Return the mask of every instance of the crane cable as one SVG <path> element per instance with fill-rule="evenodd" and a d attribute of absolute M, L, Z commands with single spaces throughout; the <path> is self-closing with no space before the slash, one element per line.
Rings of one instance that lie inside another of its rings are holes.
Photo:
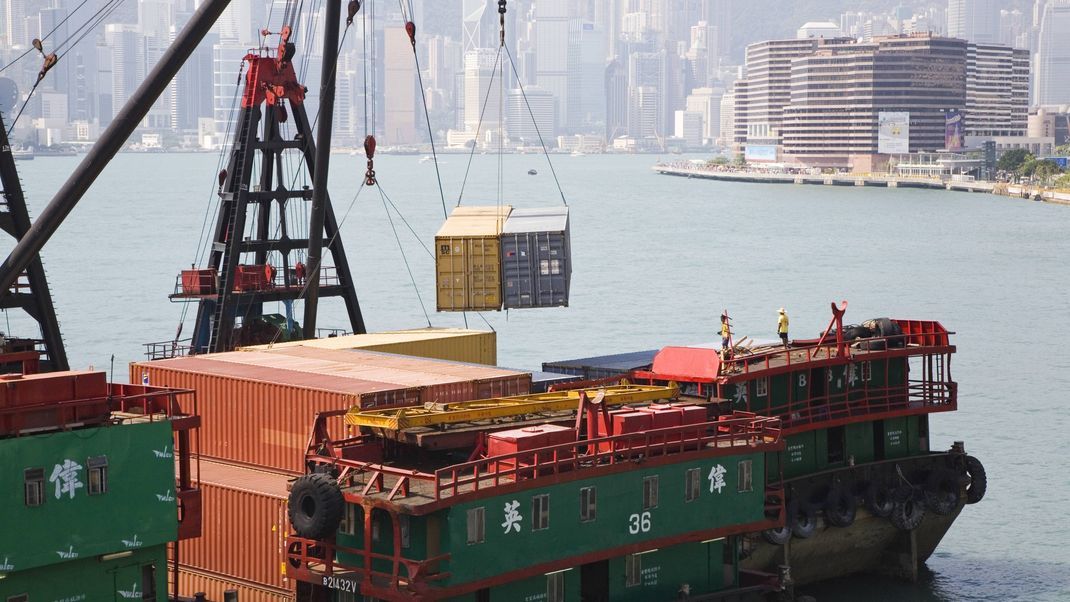
<path fill-rule="evenodd" d="M 45 35 L 38 41 L 42 42 L 47 41 L 58 29 L 77 13 L 79 9 L 86 4 L 89 0 L 82 0 L 69 14 L 58 23 Z M 2 67 L 0 67 L 0 73 L 2 73 L 10 67 L 18 62 L 23 58 L 37 48 L 34 45 Z"/>
<path fill-rule="evenodd" d="M 419 84 L 422 106 L 428 133 L 441 203 L 444 218 L 448 217 L 444 192 L 437 155 L 434 133 L 431 126 L 429 112 L 419 59 L 415 41 L 416 28 L 413 18 L 412 5 L 410 0 L 408 16 L 406 18 L 403 0 L 399 0 L 403 16 L 406 20 L 405 28 L 410 40 Z"/>

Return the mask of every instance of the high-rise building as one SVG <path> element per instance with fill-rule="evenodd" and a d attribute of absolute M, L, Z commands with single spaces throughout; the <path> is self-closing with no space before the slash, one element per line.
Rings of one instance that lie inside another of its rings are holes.
<path fill-rule="evenodd" d="M 603 133 L 606 121 L 606 92 L 603 79 L 606 62 L 607 47 L 604 29 L 594 24 L 573 19 L 570 23 L 566 109 L 568 113 L 564 120 L 564 128 L 571 133 Z"/>
<path fill-rule="evenodd" d="M 734 134 L 736 129 L 735 122 L 736 97 L 734 90 L 729 90 L 721 97 L 720 104 L 720 133 L 717 139 L 717 144 L 722 146 L 729 147 L 733 146 L 734 140 Z"/>
<path fill-rule="evenodd" d="M 607 101 L 606 106 L 606 122 L 605 139 L 609 142 L 615 138 L 626 134 L 628 123 L 628 75 L 627 70 L 620 59 L 612 59 L 605 68 L 604 77 L 605 96 Z"/>
<path fill-rule="evenodd" d="M 247 52 L 247 48 L 244 44 L 219 42 L 212 46 L 213 101 L 213 112 L 214 126 L 213 147 L 217 148 L 230 143 L 230 139 L 235 133 L 234 129 L 240 109 L 238 101 L 245 82 L 238 82 L 239 73 L 242 69 L 243 58 Z"/>
<path fill-rule="evenodd" d="M 761 146 L 777 145 L 780 140 L 780 131 L 784 108 L 792 100 L 792 61 L 811 55 L 819 48 L 850 44 L 855 41 L 849 38 L 809 38 L 801 39 L 769 40 L 747 46 L 743 80 L 736 82 L 735 138 L 737 142 Z"/>
<path fill-rule="evenodd" d="M 464 130 L 469 133 L 475 133 L 478 127 L 480 133 L 498 129 L 501 99 L 500 67 L 497 63 L 497 51 L 490 49 L 477 49 L 465 53 L 463 86 L 464 90 Z"/>
<path fill-rule="evenodd" d="M 948 0 L 947 17 L 949 37 L 959 38 L 976 43 L 999 43 L 1000 39 L 1000 4 L 999 0 Z"/>
<path fill-rule="evenodd" d="M 710 141 L 716 140 L 720 135 L 721 130 L 720 113 L 722 92 L 711 87 L 701 87 L 693 89 L 686 99 L 686 111 L 699 113 L 702 117 L 703 128 L 702 135 L 703 140 Z"/>
<path fill-rule="evenodd" d="M 462 41 L 464 54 L 479 49 L 494 48 L 498 46 L 499 38 L 499 32 L 496 3 L 494 0 L 461 0 L 462 6 Z"/>
<path fill-rule="evenodd" d="M 113 23 L 105 26 L 104 36 L 105 44 L 110 50 L 111 66 L 111 114 L 116 115 L 146 76 L 143 38 L 140 34 L 136 25 L 120 23 Z"/>
<path fill-rule="evenodd" d="M 535 33 L 536 83 L 542 88 L 552 93 L 558 101 L 558 126 L 564 127 L 568 125 L 565 121 L 571 113 L 569 105 L 569 82 L 570 54 L 579 50 L 570 35 L 570 21 L 569 16 L 570 0 L 540 0 L 535 6 Z M 574 57 L 572 64 L 579 65 L 578 57 Z"/>
<path fill-rule="evenodd" d="M 417 137 L 416 119 L 419 102 L 418 96 L 419 90 L 415 65 L 411 52 L 409 39 L 402 26 L 392 26 L 384 28 L 384 82 L 383 89 L 384 123 L 382 133 L 382 142 L 386 145 L 397 145 L 414 144 L 419 141 Z"/>
<path fill-rule="evenodd" d="M 965 135 L 970 136 L 988 137 L 1005 136 L 1025 136 L 1028 121 L 1030 60 L 1029 51 L 1022 49 L 1013 49 L 1007 46 L 986 44 L 969 44 L 967 50 L 966 82 Z"/>
<path fill-rule="evenodd" d="M 1057 105 L 1070 103 L 1070 80 L 1067 76 L 1070 71 L 1070 0 L 1049 0 L 1044 6 L 1040 16 L 1040 27 L 1035 57 L 1035 88 L 1033 104 L 1041 106 Z"/>
<path fill-rule="evenodd" d="M 4 38 L 5 43 L 8 47 L 19 46 L 27 46 L 29 41 L 26 35 L 25 23 L 26 19 L 26 0 L 5 0 L 4 7 Z"/>
<path fill-rule="evenodd" d="M 703 0 L 703 11 L 701 15 L 701 20 L 706 21 L 713 29 L 712 42 L 709 48 L 709 59 L 711 63 L 718 64 L 729 59 L 732 46 L 732 39 L 733 29 L 732 25 L 733 11 L 733 5 L 736 0 Z"/>
<path fill-rule="evenodd" d="M 666 66 L 666 52 L 634 52 L 629 56 L 628 79 L 628 133 L 632 136 L 639 138 L 650 136 L 665 137 L 670 130 L 665 123 L 667 79 Z"/>
<path fill-rule="evenodd" d="M 528 86 L 523 91 L 517 87 L 509 91 L 507 96 L 506 118 L 508 137 L 512 143 L 527 146 L 536 146 L 540 144 L 540 135 L 543 142 L 549 149 L 556 141 L 557 101 L 551 93 L 536 86 Z"/>
<path fill-rule="evenodd" d="M 695 111 L 681 110 L 674 111 L 674 137 L 682 139 L 687 147 L 692 148 L 697 148 L 701 146 L 703 141 L 703 114 Z"/>

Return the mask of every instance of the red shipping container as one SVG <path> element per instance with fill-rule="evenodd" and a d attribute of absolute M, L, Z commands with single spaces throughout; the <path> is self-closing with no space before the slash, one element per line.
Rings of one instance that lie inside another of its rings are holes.
<path fill-rule="evenodd" d="M 98 400 L 94 403 L 77 406 L 52 406 L 24 412 L 0 415 L 0 436 L 37 429 L 76 424 L 94 424 L 102 422 L 111 415 L 107 400 L 108 388 L 105 372 L 69 371 L 26 375 L 11 374 L 0 376 L 0 408 L 10 408 L 79 400 Z"/>
<path fill-rule="evenodd" d="M 648 413 L 651 417 L 651 424 L 650 429 L 658 429 L 675 427 L 682 425 L 682 416 L 680 411 L 669 406 L 648 406 L 650 407 L 641 408 L 637 411 Z"/>
<path fill-rule="evenodd" d="M 686 425 L 707 423 L 707 409 L 700 406 L 688 405 L 682 405 L 680 406 L 675 406 L 681 411 L 682 424 Z"/>
<path fill-rule="evenodd" d="M 572 428 L 550 424 L 540 425 L 492 433 L 488 437 L 488 457 L 507 455 L 546 447 L 576 442 L 576 432 Z M 520 467 L 531 466 L 536 463 L 547 464 L 554 461 L 555 453 L 552 449 L 546 452 L 519 455 L 515 459 L 511 458 L 497 463 L 499 471 L 513 468 L 518 462 Z M 573 458 L 573 447 L 556 450 L 556 459 L 561 460 Z M 552 473 L 549 468 L 539 471 L 539 475 Z M 531 471 L 521 471 L 519 476 L 531 476 Z"/>
<path fill-rule="evenodd" d="M 199 477 L 196 482 L 202 491 L 202 537 L 180 541 L 177 561 L 182 568 L 193 569 L 251 584 L 257 587 L 279 590 L 293 589 L 295 582 L 286 576 L 286 538 L 289 527 L 287 515 L 287 489 L 288 475 L 252 469 L 201 459 L 199 463 Z"/>

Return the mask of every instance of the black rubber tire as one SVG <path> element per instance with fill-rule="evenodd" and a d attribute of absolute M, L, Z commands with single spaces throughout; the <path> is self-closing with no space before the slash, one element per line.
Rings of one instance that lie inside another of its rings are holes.
<path fill-rule="evenodd" d="M 886 518 L 890 516 L 893 510 L 894 503 L 890 489 L 875 483 L 869 487 L 865 496 L 865 506 L 868 512 L 874 516 L 881 518 Z"/>
<path fill-rule="evenodd" d="M 883 339 L 865 339 L 851 345 L 855 348 L 865 350 L 871 350 L 875 351 L 879 350 L 883 350 L 887 348 L 887 342 Z"/>
<path fill-rule="evenodd" d="M 889 518 L 892 524 L 897 528 L 901 530 L 910 531 L 918 527 L 924 518 L 925 514 L 925 508 L 923 504 L 912 499 L 907 500 L 896 503 Z"/>
<path fill-rule="evenodd" d="M 872 337 L 874 333 L 870 328 L 862 325 L 850 325 L 844 327 L 844 331 L 843 340 L 848 341 Z"/>
<path fill-rule="evenodd" d="M 343 495 L 334 479 L 324 473 L 302 475 L 294 482 L 289 496 L 288 511 L 289 519 L 294 531 L 298 536 L 310 539 L 325 539 L 335 535 L 342 518 L 345 504 Z"/>
<path fill-rule="evenodd" d="M 792 528 L 790 524 L 786 524 L 786 525 L 777 529 L 767 529 L 762 531 L 762 537 L 769 543 L 775 545 L 784 545 L 789 541 L 792 535 Z"/>
<path fill-rule="evenodd" d="M 850 526 L 854 521 L 856 517 L 857 505 L 856 500 L 847 487 L 838 485 L 832 487 L 830 491 L 824 507 L 824 513 L 826 522 L 836 527 L 845 528 Z"/>
<path fill-rule="evenodd" d="M 806 539 L 811 537 L 815 533 L 817 525 L 817 519 L 815 510 L 808 504 L 800 504 L 796 499 L 788 504 L 788 519 L 791 523 L 793 537 L 794 536 L 801 539 Z"/>
<path fill-rule="evenodd" d="M 905 340 L 902 336 L 902 328 L 895 322 L 888 318 L 878 318 L 871 321 L 875 324 L 875 330 L 878 335 L 882 337 L 895 337 L 889 339 L 887 342 L 887 348 L 900 348 L 905 347 Z"/>
<path fill-rule="evenodd" d="M 978 459 L 972 456 L 967 456 L 965 460 L 966 468 L 966 474 L 968 481 L 966 492 L 966 504 L 972 504 L 979 502 L 985 495 L 987 488 L 987 479 L 984 467 Z"/>
<path fill-rule="evenodd" d="M 931 471 L 926 481 L 925 494 L 925 504 L 928 509 L 938 515 L 949 515 L 958 507 L 961 500 L 961 486 L 958 475 L 948 468 L 938 467 Z"/>

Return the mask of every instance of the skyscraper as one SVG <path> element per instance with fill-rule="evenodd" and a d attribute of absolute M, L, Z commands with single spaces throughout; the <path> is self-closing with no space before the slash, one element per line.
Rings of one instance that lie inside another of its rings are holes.
<path fill-rule="evenodd" d="M 948 0 L 947 16 L 949 37 L 961 38 L 976 43 L 999 43 L 1000 37 L 1000 4 L 998 0 Z"/>
<path fill-rule="evenodd" d="M 540 137 L 548 149 L 554 145 L 556 134 L 556 100 L 551 93 L 536 86 L 528 86 L 522 92 L 519 88 L 508 91 L 506 114 L 508 136 L 511 142 L 531 146 L 540 145 Z"/>
<path fill-rule="evenodd" d="M 26 12 L 26 4 L 25 0 L 5 0 L 4 9 L 4 35 L 5 41 L 8 46 L 24 46 L 28 44 L 25 28 Z"/>
<path fill-rule="evenodd" d="M 497 47 L 498 43 L 498 24 L 496 3 L 492 0 L 462 0 L 462 35 L 463 53 L 478 49 Z"/>
<path fill-rule="evenodd" d="M 501 85 L 496 61 L 497 51 L 490 49 L 477 49 L 465 53 L 464 62 L 464 128 L 466 132 L 474 134 L 478 127 L 481 137 L 486 131 L 497 130 L 499 121 L 501 97 L 500 93 Z"/>
<path fill-rule="evenodd" d="M 1035 83 L 1034 105 L 1054 105 L 1070 103 L 1070 78 L 1066 77 L 1070 70 L 1070 0 L 1052 0 L 1045 5 L 1041 15 L 1040 28 L 1034 65 Z"/>
<path fill-rule="evenodd" d="M 384 84 L 383 88 L 384 112 L 383 143 L 387 145 L 413 144 L 417 142 L 416 120 L 418 87 L 415 66 L 408 37 L 403 28 L 398 25 L 384 28 Z"/>
<path fill-rule="evenodd" d="M 573 46 L 570 42 L 569 0 L 541 0 L 535 5 L 536 29 L 536 83 L 542 88 L 552 93 L 558 101 L 558 125 L 563 128 L 565 118 L 570 115 L 569 100 L 569 86 L 570 50 Z"/>

